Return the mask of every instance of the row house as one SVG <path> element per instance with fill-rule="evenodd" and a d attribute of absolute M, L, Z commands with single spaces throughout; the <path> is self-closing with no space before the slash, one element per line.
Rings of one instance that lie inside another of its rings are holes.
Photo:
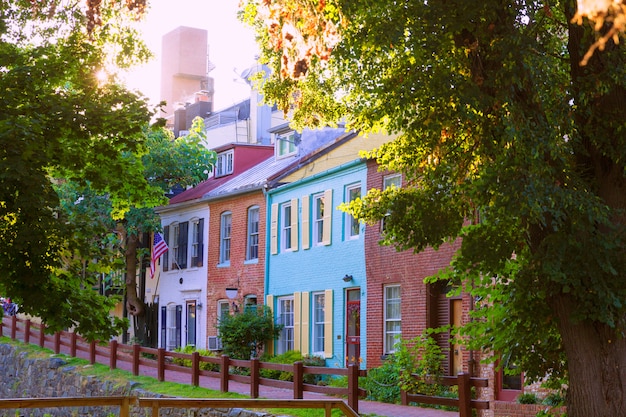
<path fill-rule="evenodd" d="M 169 249 L 160 259 L 161 266 L 156 285 L 157 300 L 160 306 L 159 327 L 159 346 L 171 350 L 189 345 L 199 348 L 217 350 L 221 346 L 217 332 L 218 318 L 247 305 L 262 304 L 264 299 L 266 206 L 265 193 L 269 186 L 269 179 L 323 144 L 335 139 L 343 130 L 308 131 L 298 134 L 283 124 L 272 131 L 274 145 L 252 145 L 244 143 L 234 143 L 216 148 L 217 160 L 213 176 L 200 184 L 171 198 L 168 205 L 157 209 Z"/>
<path fill-rule="evenodd" d="M 366 314 L 367 295 L 367 280 L 365 242 L 365 226 L 348 214 L 338 209 L 339 205 L 361 197 L 367 190 L 367 163 L 359 157 L 359 150 L 370 150 L 391 139 L 387 136 L 373 135 L 367 138 L 352 132 L 346 132 L 335 141 L 322 148 L 281 176 L 282 186 L 268 190 L 269 234 L 267 239 L 266 282 L 266 302 L 274 312 L 275 320 L 284 327 L 273 347 L 276 354 L 296 349 L 304 355 L 325 357 L 327 366 L 341 368 L 353 362 L 366 368 L 366 341 L 368 337 Z"/>
<path fill-rule="evenodd" d="M 273 146 L 255 145 L 236 143 L 217 148 L 217 161 L 213 176 L 198 185 L 171 198 L 168 205 L 155 209 L 161 218 L 164 238 L 170 248 L 160 259 L 161 273 L 157 275 L 156 292 L 160 308 L 158 338 L 160 347 L 171 350 L 189 345 L 204 349 L 208 347 L 206 330 L 208 326 L 207 317 L 202 311 L 207 301 L 208 292 L 207 277 L 215 262 L 209 255 L 209 247 L 214 244 L 212 237 L 220 235 L 213 234 L 209 227 L 215 216 L 208 193 L 226 183 L 243 172 L 273 156 Z"/>

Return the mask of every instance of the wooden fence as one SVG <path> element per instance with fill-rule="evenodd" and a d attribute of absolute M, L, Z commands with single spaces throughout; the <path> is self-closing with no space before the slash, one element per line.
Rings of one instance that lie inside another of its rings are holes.
<path fill-rule="evenodd" d="M 119 417 L 130 417 L 130 407 L 134 405 L 143 408 L 150 408 L 154 417 L 158 417 L 160 408 L 180 408 L 184 409 L 215 408 L 238 408 L 253 409 L 257 408 L 268 409 L 278 408 L 301 409 L 325 409 L 325 417 L 330 417 L 333 409 L 338 409 L 347 417 L 359 417 L 357 413 L 339 399 L 322 399 L 314 400 L 296 399 L 292 400 L 250 399 L 192 399 L 170 398 L 135 398 L 121 396 L 117 397 L 77 397 L 0 399 L 0 409 L 25 409 L 36 408 L 40 409 L 64 407 L 119 407 Z"/>
<path fill-rule="evenodd" d="M 426 404 L 450 406 L 459 408 L 459 417 L 472 417 L 472 408 L 483 410 L 489 409 L 489 402 L 486 400 L 480 400 L 472 399 L 471 391 L 471 387 L 479 387 L 483 388 L 488 386 L 488 380 L 484 378 L 480 378 L 470 377 L 470 375 L 465 373 L 460 373 L 456 376 L 451 376 L 434 378 L 428 382 L 448 386 L 458 385 L 458 398 L 451 398 L 418 394 L 411 394 L 405 391 L 401 391 L 401 404 L 408 405 L 412 402 Z M 420 377 L 414 374 L 415 378 L 420 378 Z"/>
<path fill-rule="evenodd" d="M 29 320 L 11 316 L 9 320 L 10 337 L 15 340 L 19 334 L 25 343 L 32 343 L 30 338 L 36 338 L 39 346 L 44 347 L 47 342 L 52 344 L 55 353 L 60 353 L 62 345 L 68 348 L 70 356 L 76 357 L 77 351 L 86 352 L 90 363 L 94 364 L 98 356 L 107 359 L 110 369 L 116 369 L 118 362 L 128 362 L 134 376 L 139 374 L 141 365 L 157 369 L 157 377 L 159 381 L 166 381 L 166 371 L 174 371 L 190 374 L 190 384 L 198 387 L 200 375 L 219 378 L 221 392 L 229 392 L 229 380 L 249 384 L 250 388 L 249 396 L 253 399 L 259 398 L 259 386 L 262 385 L 292 390 L 294 399 L 303 399 L 304 391 L 347 397 L 349 407 L 358 414 L 358 400 L 366 395 L 366 391 L 358 387 L 358 376 L 365 376 L 367 372 L 358 369 L 357 365 L 350 365 L 346 368 L 333 368 L 310 366 L 304 366 L 302 362 L 297 362 L 292 365 L 261 362 L 257 359 L 245 360 L 232 359 L 225 355 L 218 357 L 201 356 L 198 352 L 187 354 L 140 346 L 119 344 L 115 339 L 107 344 L 88 342 L 75 333 L 63 331 L 47 336 L 42 325 L 33 323 Z M 402 405 L 408 405 L 412 402 L 418 403 L 458 407 L 460 417 L 470 417 L 472 408 L 484 410 L 489 408 L 489 401 L 471 399 L 471 387 L 487 387 L 488 379 L 471 377 L 467 374 L 462 373 L 453 377 L 442 377 L 428 382 L 450 386 L 458 385 L 459 398 L 451 398 L 413 394 L 401 390 Z M 348 388 L 321 386 L 304 383 L 304 374 L 342 376 L 347 377 Z M 293 382 L 260 377 L 260 369 L 266 369 L 293 373 Z M 244 368 L 249 369 L 249 375 L 230 374 L 231 367 Z M 219 371 L 202 370 L 200 366 L 201 362 L 214 363 Z M 191 367 L 180 366 L 173 363 L 175 358 L 191 361 Z M 3 317 L 0 336 L 2 336 L 5 325 Z"/>
<path fill-rule="evenodd" d="M 116 369 L 119 362 L 128 362 L 133 375 L 139 375 L 141 366 L 156 368 L 158 381 L 166 381 L 166 370 L 189 374 L 191 385 L 199 386 L 200 375 L 219 378 L 221 392 L 229 392 L 229 380 L 249 384 L 250 388 L 249 396 L 254 399 L 259 398 L 259 386 L 262 385 L 292 390 L 294 399 L 303 399 L 304 391 L 347 397 L 348 405 L 358 413 L 358 399 L 365 396 L 366 392 L 358 387 L 358 377 L 366 375 L 366 371 L 359 370 L 357 365 L 350 365 L 346 368 L 332 368 L 312 366 L 304 366 L 302 362 L 297 362 L 292 365 L 261 362 L 257 359 L 245 360 L 232 359 L 225 355 L 217 357 L 200 356 L 197 351 L 189 354 L 133 345 L 125 345 L 113 340 L 106 344 L 85 341 L 82 337 L 72 332 L 61 331 L 46 336 L 44 326 L 12 315 L 8 326 L 11 339 L 18 340 L 18 334 L 24 343 L 38 343 L 41 348 L 51 344 L 55 353 L 59 354 L 64 346 L 71 356 L 76 357 L 78 351 L 86 352 L 90 364 L 96 363 L 97 358 L 104 358 L 103 365 L 108 361 L 109 369 Z M 339 376 L 347 376 L 348 388 L 323 386 L 304 383 L 304 374 Z M 293 382 L 260 377 L 260 369 L 266 369 L 293 373 Z M 244 368 L 249 369 L 249 375 L 230 374 L 231 367 Z M 201 361 L 215 364 L 219 371 L 204 370 L 200 368 Z M 172 363 L 175 358 L 191 361 L 191 368 Z M 5 324 L 3 319 L 0 336 L 3 336 Z"/>

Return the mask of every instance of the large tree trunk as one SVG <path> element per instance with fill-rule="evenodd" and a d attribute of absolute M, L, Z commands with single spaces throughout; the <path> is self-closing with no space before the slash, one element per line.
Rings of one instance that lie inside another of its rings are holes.
<path fill-rule="evenodd" d="M 558 323 L 563 345 L 568 359 L 569 385 L 567 403 L 569 417 L 609 417 L 626 416 L 626 338 L 604 324 L 587 321 L 575 322 L 571 319 L 574 308 L 571 298 L 565 295 L 553 299 L 551 305 L 558 319 Z"/>
<path fill-rule="evenodd" d="M 145 345 L 147 338 L 145 316 L 145 305 L 142 299 L 139 298 L 137 288 L 137 250 L 139 241 L 137 235 L 126 235 L 125 255 L 126 269 L 126 306 L 127 310 L 132 317 L 135 338 L 140 344 Z"/>

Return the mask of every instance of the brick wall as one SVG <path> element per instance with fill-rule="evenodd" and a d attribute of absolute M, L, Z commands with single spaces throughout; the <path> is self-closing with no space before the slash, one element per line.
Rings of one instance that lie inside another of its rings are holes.
<path fill-rule="evenodd" d="M 266 218 L 265 197 L 261 191 L 256 191 L 251 193 L 217 201 L 210 204 L 211 212 L 209 226 L 208 261 L 208 287 L 206 308 L 207 316 L 207 336 L 216 335 L 217 311 L 218 301 L 226 299 L 225 288 L 230 287 L 238 288 L 236 303 L 240 306 L 245 296 L 256 295 L 258 305 L 263 304 L 264 286 L 264 271 L 266 224 Z M 256 262 L 246 261 L 248 209 L 255 205 L 259 207 L 259 256 Z M 231 212 L 232 220 L 230 266 L 219 266 L 221 215 L 227 211 Z"/>
<path fill-rule="evenodd" d="M 402 334 L 404 339 L 410 339 L 419 335 L 430 326 L 429 309 L 431 288 L 423 282 L 425 277 L 432 275 L 449 264 L 454 253 L 461 246 L 458 242 L 442 245 L 438 251 L 429 248 L 417 255 L 410 251 L 397 252 L 395 248 L 379 245 L 381 225 L 377 224 L 366 226 L 365 239 L 365 252 L 367 276 L 367 325 L 368 331 L 367 362 L 368 368 L 380 366 L 383 353 L 384 326 L 383 322 L 384 308 L 384 289 L 386 285 L 401 284 L 402 311 Z M 382 189 L 384 176 L 389 173 L 379 171 L 376 163 L 371 160 L 368 164 L 367 189 L 376 188 Z M 468 320 L 469 298 L 463 297 L 463 320 Z M 467 352 L 463 352 L 466 363 L 467 359 Z"/>

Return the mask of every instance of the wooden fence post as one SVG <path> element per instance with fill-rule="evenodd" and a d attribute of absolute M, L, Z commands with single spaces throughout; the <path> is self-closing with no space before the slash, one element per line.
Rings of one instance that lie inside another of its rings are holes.
<path fill-rule="evenodd" d="M 40 323 L 39 330 L 39 346 L 43 348 L 45 344 L 45 325 L 44 323 Z"/>
<path fill-rule="evenodd" d="M 95 364 L 96 360 L 96 341 L 91 341 L 90 344 L 90 348 L 89 352 L 90 356 L 90 364 Z"/>
<path fill-rule="evenodd" d="M 294 399 L 303 399 L 303 363 L 300 361 L 298 361 L 293 364 L 293 389 Z"/>
<path fill-rule="evenodd" d="M 250 398 L 254 399 L 259 397 L 259 383 L 260 373 L 259 358 L 252 358 L 250 366 Z"/>
<path fill-rule="evenodd" d="M 157 372 L 158 380 L 162 383 L 165 379 L 165 349 L 163 348 L 158 348 L 157 355 Z"/>
<path fill-rule="evenodd" d="M 17 325 L 17 318 L 16 316 L 12 316 L 11 329 L 11 339 L 15 340 L 16 339 Z"/>
<path fill-rule="evenodd" d="M 71 334 L 70 352 L 70 356 L 75 357 L 76 357 L 76 354 L 77 334 L 73 332 Z"/>
<path fill-rule="evenodd" d="M 132 365 L 133 375 L 137 376 L 138 374 L 139 376 L 139 370 L 140 350 L 140 345 L 138 344 L 134 344 L 133 347 L 133 361 Z"/>
<path fill-rule="evenodd" d="M 222 392 L 228 392 L 229 386 L 229 357 L 226 355 L 222 355 L 222 359 L 220 369 L 220 388 Z"/>
<path fill-rule="evenodd" d="M 199 352 L 195 351 L 191 353 L 192 359 L 192 380 L 191 382 L 193 386 L 198 386 L 199 384 Z"/>
<path fill-rule="evenodd" d="M 129 417 L 130 413 L 130 397 L 127 396 L 122 399 L 120 406 L 120 412 L 119 417 Z"/>
<path fill-rule="evenodd" d="M 111 370 L 112 370 L 116 369 L 117 359 L 117 353 L 118 343 L 116 339 L 114 339 L 110 341 L 109 348 L 109 366 Z"/>
<path fill-rule="evenodd" d="M 348 404 L 354 411 L 358 413 L 358 384 L 359 370 L 358 366 L 354 364 L 350 364 L 348 367 Z"/>
<path fill-rule="evenodd" d="M 471 394 L 470 375 L 467 373 L 460 372 L 457 377 L 459 401 L 459 417 L 471 417 Z"/>
<path fill-rule="evenodd" d="M 30 342 L 30 333 L 31 323 L 30 319 L 27 319 L 25 324 L 24 337 L 24 342 L 25 344 L 29 344 Z"/>
<path fill-rule="evenodd" d="M 56 331 L 54 335 L 54 352 L 57 354 L 61 353 L 60 352 L 60 335 L 61 337 L 60 331 Z"/>

